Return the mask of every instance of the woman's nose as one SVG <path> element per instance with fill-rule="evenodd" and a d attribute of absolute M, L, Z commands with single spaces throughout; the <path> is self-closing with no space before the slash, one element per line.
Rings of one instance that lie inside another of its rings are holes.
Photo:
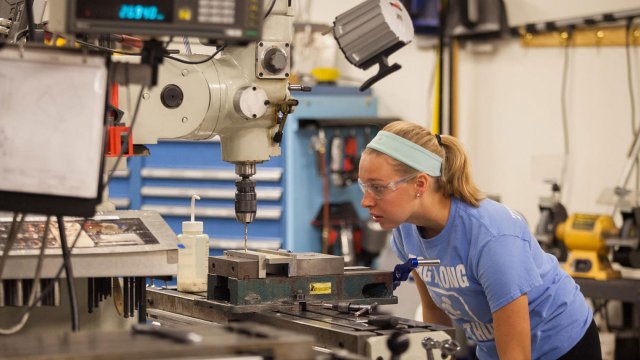
<path fill-rule="evenodd" d="M 375 200 L 373 196 L 367 191 L 366 190 L 363 194 L 363 196 L 361 202 L 361 207 L 366 208 L 374 207 L 372 206 L 375 204 Z"/>

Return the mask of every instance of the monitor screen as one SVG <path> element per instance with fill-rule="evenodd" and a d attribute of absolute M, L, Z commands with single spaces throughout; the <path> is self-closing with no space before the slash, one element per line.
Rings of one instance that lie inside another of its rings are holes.
<path fill-rule="evenodd" d="M 12 211 L 74 215 L 86 214 L 100 198 L 104 140 L 105 105 L 107 93 L 107 73 L 106 60 L 103 56 L 84 54 L 79 51 L 62 50 L 53 48 L 27 48 L 21 51 L 18 47 L 6 46 L 0 49 L 0 209 Z"/>

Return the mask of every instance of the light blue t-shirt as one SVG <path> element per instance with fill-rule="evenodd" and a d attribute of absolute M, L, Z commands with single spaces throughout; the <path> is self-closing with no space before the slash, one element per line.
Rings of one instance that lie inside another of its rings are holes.
<path fill-rule="evenodd" d="M 555 257 L 544 252 L 532 235 L 521 216 L 503 205 L 488 199 L 482 201 L 477 209 L 453 197 L 447 225 L 438 235 L 430 239 L 421 238 L 416 225 L 404 223 L 394 230 L 391 244 L 395 253 L 403 262 L 412 257 L 440 259 L 440 266 L 418 268 L 434 302 L 460 326 L 465 330 L 467 337 L 477 343 L 476 355 L 481 359 L 499 359 L 494 338 L 492 313 L 526 293 L 528 297 L 531 328 L 532 359 L 556 359 L 568 352 L 583 336 L 592 320 L 592 313 L 574 280 L 560 267 Z"/>

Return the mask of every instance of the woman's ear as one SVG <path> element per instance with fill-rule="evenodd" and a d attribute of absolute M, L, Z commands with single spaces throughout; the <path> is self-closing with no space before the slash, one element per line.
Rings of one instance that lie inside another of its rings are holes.
<path fill-rule="evenodd" d="M 428 187 L 429 183 L 431 180 L 425 173 L 421 173 L 416 176 L 415 184 L 415 188 L 416 192 L 421 194 L 426 192 Z"/>

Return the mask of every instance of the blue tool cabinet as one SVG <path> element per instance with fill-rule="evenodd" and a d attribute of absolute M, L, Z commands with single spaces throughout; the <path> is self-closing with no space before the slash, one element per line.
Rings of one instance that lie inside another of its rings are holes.
<path fill-rule="evenodd" d="M 317 134 L 317 127 L 308 124 L 326 125 L 337 119 L 357 119 L 363 124 L 371 124 L 372 130 L 376 130 L 377 101 L 370 92 L 361 93 L 355 88 L 316 86 L 311 93 L 295 93 L 295 98 L 301 102 L 287 120 L 282 145 L 282 155 L 258 165 L 256 174 L 258 203 L 256 221 L 249 225 L 249 240 L 253 246 L 267 248 L 282 248 L 297 251 L 321 251 L 321 230 L 311 224 L 322 204 L 322 180 L 316 169 L 316 156 L 311 145 L 311 137 Z M 243 248 L 244 226 L 236 221 L 234 209 L 235 179 L 234 166 L 221 160 L 220 142 L 213 141 L 165 141 L 149 146 L 152 155 L 128 159 L 128 172 L 116 174 L 110 186 L 110 197 L 119 209 L 141 209 L 158 210 L 176 234 L 181 233 L 181 223 L 189 218 L 191 195 L 195 193 L 202 198 L 196 202 L 196 218 L 204 223 L 204 230 L 211 238 L 212 254 L 220 254 L 222 249 Z M 347 187 L 331 188 L 331 201 L 352 201 L 362 219 L 366 218 L 367 212 L 359 207 L 361 193 L 356 184 Z M 329 153 L 329 143 L 336 131 L 355 131 L 359 151 L 363 148 L 365 139 L 363 128 L 337 130 L 327 126 L 327 153 Z"/>

